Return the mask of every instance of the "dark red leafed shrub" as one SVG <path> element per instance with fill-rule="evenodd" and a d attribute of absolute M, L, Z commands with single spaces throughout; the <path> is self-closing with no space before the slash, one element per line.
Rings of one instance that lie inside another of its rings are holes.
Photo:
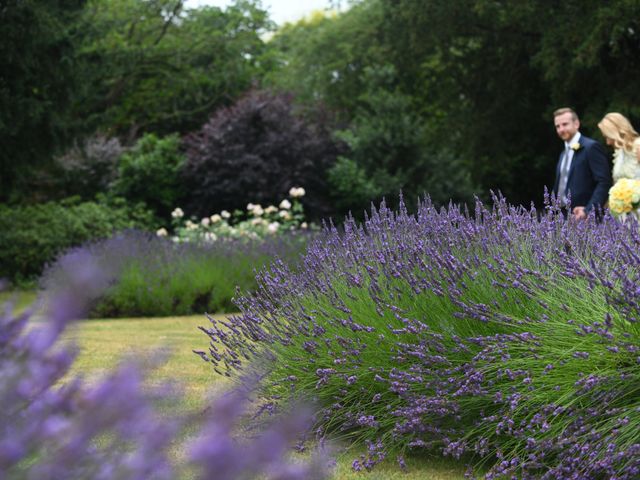
<path fill-rule="evenodd" d="M 201 130 L 186 137 L 184 143 L 187 159 L 183 172 L 190 198 L 189 213 L 208 216 L 212 211 L 245 207 L 247 199 L 263 204 L 276 203 L 285 196 L 292 186 L 304 187 L 307 193 L 303 201 L 306 211 L 313 217 L 325 216 L 329 211 L 325 171 L 332 165 L 339 151 L 339 146 L 331 137 L 327 122 L 316 117 L 313 121 L 297 112 L 291 95 L 254 90 L 249 92 L 234 105 L 216 112 Z"/>

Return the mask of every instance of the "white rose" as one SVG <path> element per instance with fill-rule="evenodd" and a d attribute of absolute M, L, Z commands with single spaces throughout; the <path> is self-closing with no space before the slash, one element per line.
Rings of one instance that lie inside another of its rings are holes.
<path fill-rule="evenodd" d="M 217 214 L 215 214 L 210 217 L 210 221 L 213 223 L 217 223 L 221 221 L 222 219 L 221 215 Z"/>
<path fill-rule="evenodd" d="M 285 199 L 279 204 L 279 208 L 281 209 L 285 209 L 287 210 L 291 208 L 291 203 L 286 199 Z"/>
<path fill-rule="evenodd" d="M 254 209 L 256 205 L 252 204 L 253 203 L 248 203 L 246 209 L 250 212 Z"/>
<path fill-rule="evenodd" d="M 160 237 L 165 237 L 168 235 L 168 231 L 164 228 L 161 228 L 156 231 L 156 235 Z"/>
<path fill-rule="evenodd" d="M 304 196 L 306 192 L 305 192 L 304 188 L 300 187 L 292 187 L 289 192 L 289 196 L 293 198 L 298 198 Z"/>
<path fill-rule="evenodd" d="M 180 208 L 175 208 L 171 214 L 173 218 L 180 218 L 184 216 L 184 213 L 182 209 Z"/>
<path fill-rule="evenodd" d="M 278 213 L 279 217 L 284 219 L 285 220 L 289 220 L 291 217 L 291 215 L 289 211 L 283 210 Z"/>
<path fill-rule="evenodd" d="M 256 226 L 264 224 L 266 222 L 261 218 L 255 218 L 251 220 L 251 224 L 254 226 Z"/>
<path fill-rule="evenodd" d="M 198 228 L 198 226 L 190 220 L 187 220 L 185 224 L 187 230 L 193 230 Z"/>
<path fill-rule="evenodd" d="M 307 222 L 303 222 L 302 224 L 301 222 L 300 228 L 303 229 L 307 229 L 308 227 L 308 226 Z"/>
<path fill-rule="evenodd" d="M 207 232 L 204 234 L 204 238 L 206 242 L 212 243 L 216 241 L 217 240 L 217 236 L 213 233 L 211 232 Z"/>
<path fill-rule="evenodd" d="M 272 205 L 271 205 L 264 209 L 264 212 L 268 214 L 277 212 L 278 210 L 278 208 Z"/>
<path fill-rule="evenodd" d="M 273 222 L 268 225 L 267 229 L 269 233 L 273 234 L 277 232 L 280 225 L 278 222 Z"/>
<path fill-rule="evenodd" d="M 201 219 L 201 224 L 206 227 L 211 223 L 211 220 L 207 217 Z"/>
<path fill-rule="evenodd" d="M 220 212 L 220 216 L 225 219 L 229 219 L 231 216 L 231 215 L 228 211 L 224 210 Z"/>
<path fill-rule="evenodd" d="M 255 216 L 262 216 L 264 212 L 263 208 L 259 205 L 255 205 L 252 211 L 252 214 Z"/>

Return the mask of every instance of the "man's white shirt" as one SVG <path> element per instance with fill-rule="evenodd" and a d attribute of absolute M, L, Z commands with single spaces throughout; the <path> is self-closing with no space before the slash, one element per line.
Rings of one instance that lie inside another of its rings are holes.
<path fill-rule="evenodd" d="M 571 147 L 574 143 L 578 143 L 581 136 L 581 132 L 576 132 L 576 134 L 571 138 L 569 142 L 565 142 L 565 149 L 564 151 L 568 153 L 566 155 L 563 151 L 563 155 L 562 162 L 560 166 L 561 173 L 566 167 L 566 171 L 569 172 L 575 151 Z M 564 205 L 568 204 L 568 199 L 565 195 L 561 200 Z M 564 179 L 565 183 L 564 188 L 565 193 L 568 193 L 566 189 L 566 184 L 568 181 L 568 172 L 566 178 Z"/>

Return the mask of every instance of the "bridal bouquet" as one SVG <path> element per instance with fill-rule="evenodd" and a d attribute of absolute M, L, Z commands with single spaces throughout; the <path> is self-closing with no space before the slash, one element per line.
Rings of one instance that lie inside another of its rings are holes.
<path fill-rule="evenodd" d="M 637 214 L 638 207 L 640 206 L 640 180 L 623 178 L 617 181 L 609 191 L 609 208 L 612 214 L 617 217 L 624 216 L 629 213 Z"/>

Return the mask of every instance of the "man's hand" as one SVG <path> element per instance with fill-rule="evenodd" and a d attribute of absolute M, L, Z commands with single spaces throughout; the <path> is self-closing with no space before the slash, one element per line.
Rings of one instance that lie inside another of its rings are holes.
<path fill-rule="evenodd" d="M 576 220 L 582 220 L 587 218 L 587 214 L 585 210 L 585 207 L 581 206 L 577 206 L 572 209 L 573 218 Z"/>

